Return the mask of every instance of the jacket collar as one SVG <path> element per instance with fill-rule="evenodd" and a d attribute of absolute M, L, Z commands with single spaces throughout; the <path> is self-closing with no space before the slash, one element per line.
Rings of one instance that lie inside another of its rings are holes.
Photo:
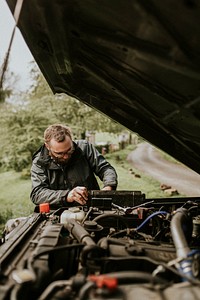
<path fill-rule="evenodd" d="M 33 160 L 36 156 L 36 155 L 40 155 L 39 156 L 37 163 L 40 165 L 45 167 L 49 169 L 61 169 L 62 167 L 53 160 L 49 154 L 49 152 L 44 143 L 34 154 L 33 156 Z M 75 152 L 72 155 L 72 156 L 69 161 L 68 165 L 72 164 L 74 161 L 74 160 L 83 155 L 83 153 L 82 151 L 74 141 L 73 142 L 75 148 Z"/>

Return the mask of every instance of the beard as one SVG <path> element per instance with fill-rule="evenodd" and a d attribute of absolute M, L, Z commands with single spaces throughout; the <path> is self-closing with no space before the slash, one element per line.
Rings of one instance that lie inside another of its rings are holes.
<path fill-rule="evenodd" d="M 62 165 L 66 165 L 68 162 L 70 158 L 66 159 L 60 158 L 53 158 L 53 159 L 57 164 Z"/>
<path fill-rule="evenodd" d="M 59 158 L 55 156 L 49 151 L 49 154 L 55 163 L 61 165 L 66 165 L 69 161 L 71 158 L 71 156 L 70 156 L 67 158 Z"/>

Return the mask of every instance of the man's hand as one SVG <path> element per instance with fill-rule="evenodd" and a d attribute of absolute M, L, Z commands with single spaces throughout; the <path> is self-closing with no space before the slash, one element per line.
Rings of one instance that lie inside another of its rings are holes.
<path fill-rule="evenodd" d="M 67 198 L 67 202 L 72 202 L 76 201 L 78 203 L 82 205 L 85 205 L 87 200 L 88 200 L 88 192 L 86 188 L 81 186 L 78 186 L 76 187 L 69 192 Z"/>
<path fill-rule="evenodd" d="M 106 186 L 101 189 L 103 190 L 110 190 L 108 191 L 112 190 L 112 187 L 111 186 Z"/>

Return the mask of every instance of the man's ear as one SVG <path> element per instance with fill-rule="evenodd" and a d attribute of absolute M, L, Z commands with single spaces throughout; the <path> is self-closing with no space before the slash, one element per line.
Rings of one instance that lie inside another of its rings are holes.
<path fill-rule="evenodd" d="M 45 141 L 45 145 L 48 150 L 50 150 L 49 147 L 49 146 Z"/>

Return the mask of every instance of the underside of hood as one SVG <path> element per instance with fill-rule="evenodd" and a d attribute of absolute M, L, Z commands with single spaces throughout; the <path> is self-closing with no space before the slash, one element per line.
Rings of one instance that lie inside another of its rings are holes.
<path fill-rule="evenodd" d="M 183 0 L 179 1 L 165 0 L 161 1 L 151 0 L 55 0 L 24 0 L 18 26 L 27 44 L 49 85 L 54 93 L 65 93 L 102 112 L 132 131 L 137 133 L 152 144 L 166 152 L 200 174 L 200 2 L 193 0 Z M 16 4 L 16 0 L 6 0 L 13 13 Z"/>

